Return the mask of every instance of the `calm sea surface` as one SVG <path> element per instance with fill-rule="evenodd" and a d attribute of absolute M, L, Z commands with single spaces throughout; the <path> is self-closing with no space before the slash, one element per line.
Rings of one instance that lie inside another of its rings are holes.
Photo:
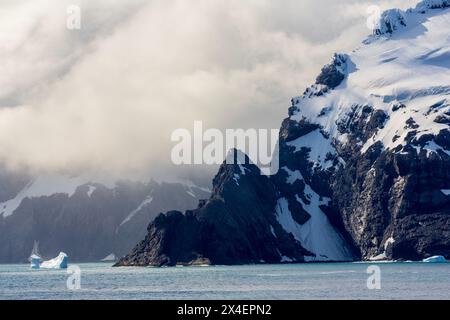
<path fill-rule="evenodd" d="M 67 281 L 69 277 L 66 270 L 30 270 L 29 265 L 0 265 L 0 299 L 233 299 L 410 299 L 450 299 L 450 264 L 398 263 L 389 263 L 377 264 L 381 271 L 381 290 L 369 290 L 367 286 L 368 277 L 367 268 L 374 264 L 356 263 L 280 265 L 237 266 L 156 268 L 112 268 L 110 264 L 100 263 L 78 264 L 81 271 L 80 279 L 81 289 L 73 291 L 67 289 Z"/>

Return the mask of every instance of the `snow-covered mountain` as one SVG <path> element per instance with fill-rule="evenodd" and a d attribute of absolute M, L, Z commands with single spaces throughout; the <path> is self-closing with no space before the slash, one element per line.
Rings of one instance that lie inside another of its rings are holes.
<path fill-rule="evenodd" d="M 35 241 L 39 241 L 41 254 L 50 258 L 62 250 L 68 253 L 73 261 L 99 261 L 107 257 L 119 256 L 129 251 L 137 241 L 145 235 L 147 226 L 160 212 L 164 212 L 174 207 L 183 210 L 195 207 L 201 199 L 209 197 L 210 191 L 185 181 L 175 182 L 141 182 L 125 180 L 121 181 L 90 176 L 80 176 L 72 177 L 61 175 L 45 175 L 37 177 L 30 177 L 6 174 L 4 170 L 0 178 L 1 191 L 0 196 L 0 263 L 25 262 Z"/>
<path fill-rule="evenodd" d="M 360 47 L 348 54 L 335 54 L 331 63 L 323 68 L 315 83 L 301 95 L 293 98 L 288 117 L 282 124 L 279 143 L 280 172 L 271 178 L 261 177 L 257 168 L 250 164 L 242 167 L 223 164 L 215 180 L 211 199 L 196 210 L 184 213 L 174 212 L 159 216 L 150 226 L 148 236 L 128 255 L 120 260 L 119 265 L 165 265 L 202 263 L 223 264 L 245 263 L 401 259 L 417 260 L 435 255 L 450 257 L 450 6 L 449 0 L 427 0 L 419 3 L 416 8 L 405 11 L 394 9 L 383 13 L 373 32 Z"/>
<path fill-rule="evenodd" d="M 397 9 L 385 11 L 372 34 L 360 48 L 347 55 L 336 55 L 330 65 L 324 68 L 315 85 L 307 90 L 304 95 L 294 98 L 289 121 L 295 124 L 308 123 L 318 127 L 308 135 L 319 135 L 315 143 L 306 135 L 295 139 L 289 144 L 295 146 L 301 141 L 309 141 L 309 162 L 313 164 L 314 175 L 326 177 L 334 210 L 338 212 L 337 220 L 343 233 L 347 234 L 363 259 L 405 258 L 417 259 L 437 251 L 448 256 L 450 241 L 450 200 L 445 191 L 449 188 L 450 152 L 450 27 L 450 5 L 448 1 L 432 1 L 420 2 L 417 7 L 404 12 Z"/>

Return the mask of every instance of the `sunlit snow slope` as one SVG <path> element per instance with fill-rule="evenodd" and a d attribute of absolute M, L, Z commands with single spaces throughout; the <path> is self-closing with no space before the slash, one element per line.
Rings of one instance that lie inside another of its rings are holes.
<path fill-rule="evenodd" d="M 406 250 L 409 256 L 419 257 L 429 250 L 446 251 L 450 237 L 447 233 L 448 220 L 448 196 L 444 191 L 448 184 L 444 178 L 448 173 L 450 147 L 450 0 L 431 0 L 420 2 L 416 8 L 405 11 L 394 9 L 383 12 L 372 33 L 359 48 L 348 54 L 335 54 L 332 63 L 324 67 L 315 84 L 308 88 L 303 95 L 293 98 L 289 119 L 285 120 L 282 130 L 288 155 L 294 158 L 303 176 L 310 175 L 303 182 L 322 196 L 332 194 L 335 212 L 340 211 L 340 218 L 334 212 L 329 215 L 336 218 L 336 224 L 361 251 L 363 259 L 383 259 L 388 257 L 387 251 L 397 250 L 393 255 L 402 256 Z M 301 204 L 312 217 L 323 210 L 317 208 L 311 212 L 311 205 Z M 442 227 L 440 236 L 432 238 L 433 225 Z M 311 168 L 302 170 L 302 161 L 308 161 Z M 329 226 L 318 226 L 315 233 L 326 230 Z M 294 163 L 286 172 L 297 172 Z M 332 243 L 326 244 L 323 239 L 330 239 L 329 234 L 321 240 L 328 247 L 332 247 Z M 303 150 L 307 157 L 297 154 Z M 327 181 L 328 185 L 321 185 L 321 181 Z M 315 247 L 313 242 L 306 249 Z M 431 239 L 439 239 L 439 245 Z M 405 238 L 409 232 L 412 238 Z M 293 180 L 291 175 L 286 181 Z"/>
<path fill-rule="evenodd" d="M 298 110 L 292 120 L 298 120 L 305 118 L 312 122 L 320 124 L 324 132 L 329 134 L 328 140 L 335 139 L 342 143 L 346 142 L 345 131 L 339 130 L 339 126 L 356 105 L 373 106 L 384 111 L 387 116 L 385 126 L 364 143 L 362 150 L 364 152 L 377 141 L 382 141 L 384 148 L 393 149 L 405 144 L 409 133 L 415 131 L 416 140 L 427 133 L 436 135 L 443 129 L 447 129 L 450 122 L 450 9 L 425 9 L 429 3 L 449 5 L 447 1 L 427 1 L 420 4 L 418 8 L 401 13 L 403 24 L 399 24 L 391 33 L 377 34 L 380 29 L 374 30 L 374 36 L 369 37 L 361 47 L 348 55 L 344 55 L 346 59 L 342 69 L 346 76 L 345 80 L 333 90 L 321 96 L 304 95 L 293 99 Z M 449 153 L 433 141 L 429 141 L 423 148 L 431 152 L 439 150 Z M 320 154 L 320 151 L 314 152 L 322 145 L 311 145 L 313 151 L 311 155 Z M 383 20 L 380 25 L 386 24 L 395 25 L 395 21 Z M 310 160 L 321 163 L 324 159 L 315 159 Z M 382 19 L 392 16 L 385 13 Z M 390 29 L 379 27 L 385 32 Z M 311 92 L 318 89 L 312 87 Z"/>

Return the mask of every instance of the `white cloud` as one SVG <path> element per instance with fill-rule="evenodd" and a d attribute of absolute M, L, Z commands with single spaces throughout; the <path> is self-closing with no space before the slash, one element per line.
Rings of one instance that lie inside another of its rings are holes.
<path fill-rule="evenodd" d="M 222 128 L 278 128 L 287 111 L 290 97 L 302 93 L 335 51 L 347 51 L 353 49 L 369 31 L 365 28 L 364 5 L 359 1 L 325 0 L 321 1 L 223 0 L 79 1 L 8 1 L 0 5 L 0 145 L 0 159 L 10 166 L 40 171 L 100 169 L 122 174 L 127 171 L 165 168 L 170 158 L 170 132 L 179 127 L 191 128 L 194 120 L 203 120 L 207 126 Z M 65 29 L 65 5 L 76 2 L 82 6 L 82 32 L 75 32 Z M 403 4 L 410 1 L 375 1 L 367 4 Z"/>

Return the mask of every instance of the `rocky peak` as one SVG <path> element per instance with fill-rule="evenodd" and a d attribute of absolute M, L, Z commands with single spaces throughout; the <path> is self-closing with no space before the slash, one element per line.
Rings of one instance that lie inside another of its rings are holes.
<path fill-rule="evenodd" d="M 348 65 L 347 63 L 349 58 L 348 55 L 344 54 L 335 53 L 331 63 L 323 67 L 321 72 L 316 79 L 316 85 L 323 85 L 331 89 L 333 89 L 340 85 L 345 78 L 348 72 Z"/>
<path fill-rule="evenodd" d="M 118 262 L 117 266 L 144 265 L 151 265 L 160 266 L 167 265 L 222 264 L 226 265 L 233 264 L 295 262 L 303 262 L 306 256 L 315 256 L 304 248 L 292 235 L 286 232 L 277 220 L 274 214 L 278 196 L 278 192 L 275 186 L 267 176 L 261 175 L 259 169 L 249 162 L 249 158 L 238 150 L 233 150 L 228 156 L 237 157 L 243 156 L 246 164 L 238 162 L 227 164 L 230 160 L 223 163 L 213 182 L 213 192 L 210 199 L 202 202 L 197 209 L 188 211 L 183 214 L 179 212 L 170 212 L 162 214 L 149 225 L 147 237 L 135 247 L 133 251 Z"/>
<path fill-rule="evenodd" d="M 335 53 L 330 64 L 325 65 L 316 79 L 316 82 L 305 90 L 302 96 L 292 98 L 291 101 L 292 105 L 289 109 L 289 116 L 293 116 L 297 114 L 302 100 L 323 96 L 329 93 L 340 85 L 352 70 L 354 66 L 350 58 L 347 54 Z"/>
<path fill-rule="evenodd" d="M 450 8 L 450 0 L 425 0 L 420 2 L 419 2 L 415 8 L 412 8 L 405 11 L 398 9 L 392 9 L 384 11 L 375 25 L 373 32 L 373 35 L 377 36 L 386 35 L 391 35 L 398 30 L 408 25 L 409 18 L 413 15 L 418 13 L 421 14 L 425 14 L 432 10 Z"/>
<path fill-rule="evenodd" d="M 404 11 L 397 9 L 391 9 L 382 13 L 379 20 L 375 25 L 373 32 L 374 35 L 382 35 L 391 34 L 402 27 L 407 27 L 407 20 Z"/>

